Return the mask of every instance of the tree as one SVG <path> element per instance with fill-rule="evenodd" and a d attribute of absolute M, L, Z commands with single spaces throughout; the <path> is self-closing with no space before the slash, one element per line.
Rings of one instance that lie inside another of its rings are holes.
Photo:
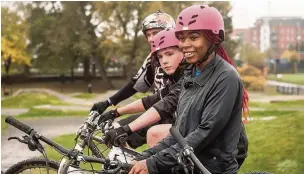
<path fill-rule="evenodd" d="M 288 61 L 293 63 L 293 73 L 297 73 L 298 69 L 298 64 L 300 60 L 300 56 L 296 50 L 288 50 L 284 51 L 284 52 L 281 57 L 287 59 Z"/>
<path fill-rule="evenodd" d="M 256 48 L 248 44 L 247 44 L 243 46 L 242 47 L 240 51 L 240 58 L 245 62 L 250 65 L 255 67 L 261 70 L 262 71 L 265 65 L 265 57 L 266 57 L 264 53 L 262 53 Z"/>
<path fill-rule="evenodd" d="M 1 7 L 1 15 L 2 19 L 1 28 L 2 32 L 1 41 L 1 51 L 2 61 L 4 61 L 9 57 L 11 57 L 12 61 L 12 65 L 16 67 L 20 67 L 20 65 L 30 65 L 30 56 L 27 49 L 27 42 L 26 44 L 27 36 L 28 26 L 24 20 L 19 16 L 18 17 L 17 12 L 13 11 L 9 11 L 9 9 L 4 7 Z"/>

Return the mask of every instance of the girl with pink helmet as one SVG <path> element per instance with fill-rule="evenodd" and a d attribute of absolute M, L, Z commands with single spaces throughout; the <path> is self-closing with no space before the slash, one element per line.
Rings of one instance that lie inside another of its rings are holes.
<path fill-rule="evenodd" d="M 194 152 L 203 165 L 212 173 L 237 174 L 239 167 L 236 157 L 238 152 L 237 148 L 242 128 L 242 114 L 247 110 L 248 97 L 247 93 L 244 89 L 238 73 L 229 57 L 221 44 L 224 40 L 224 21 L 222 16 L 218 10 L 213 7 L 205 5 L 194 5 L 183 10 L 177 17 L 175 35 L 179 41 L 178 45 L 183 53 L 186 60 L 192 66 L 192 70 L 183 77 L 177 84 L 181 86 L 172 90 L 169 95 L 174 94 L 178 94 L 177 116 L 175 125 L 186 141 L 194 150 Z M 149 150 L 156 153 L 145 160 L 137 162 L 129 173 L 148 173 L 152 174 L 157 173 L 172 173 L 171 168 L 178 165 L 176 154 L 181 150 L 179 146 L 170 134 L 158 144 Z M 175 93 L 174 90 L 181 91 Z"/>

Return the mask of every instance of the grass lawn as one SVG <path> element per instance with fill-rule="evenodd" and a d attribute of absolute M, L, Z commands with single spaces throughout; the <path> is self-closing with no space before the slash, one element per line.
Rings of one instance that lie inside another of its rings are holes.
<path fill-rule="evenodd" d="M 277 79 L 276 76 L 277 75 L 272 74 L 268 76 L 269 81 L 270 80 L 274 80 L 278 81 L 291 83 L 295 84 L 304 85 L 304 73 L 298 73 L 296 74 L 281 74 L 283 75 L 281 79 Z"/>
<path fill-rule="evenodd" d="M 30 108 L 37 105 L 42 105 L 46 104 L 55 105 L 68 105 L 57 98 L 54 96 L 44 93 L 23 93 L 14 97 L 9 98 L 1 101 L 2 108 Z"/>
<path fill-rule="evenodd" d="M 295 100 L 293 101 L 280 101 L 268 103 L 251 102 L 249 102 L 249 107 L 253 107 L 269 109 L 274 109 L 287 108 L 291 109 L 289 108 L 303 108 L 304 106 L 304 100 Z"/>
<path fill-rule="evenodd" d="M 35 118 L 44 117 L 61 116 L 82 116 L 87 117 L 89 112 L 90 111 L 75 111 L 57 110 L 39 109 L 31 108 L 28 112 L 18 115 L 17 118 Z"/>
<path fill-rule="evenodd" d="M 139 93 L 139 92 L 133 95 L 133 97 L 137 99 L 140 99 L 146 96 L 154 94 L 151 92 L 143 93 Z"/>
<path fill-rule="evenodd" d="M 74 97 L 84 99 L 90 99 L 96 97 L 96 93 L 82 93 L 80 94 L 72 96 Z"/>
<path fill-rule="evenodd" d="M 276 174 L 301 174 L 304 170 L 304 127 L 302 123 L 304 122 L 304 112 L 299 112 L 294 114 L 278 117 L 277 119 L 269 121 L 253 121 L 246 125 L 246 129 L 249 141 L 249 152 L 248 156 L 239 173 L 249 172 L 254 171 L 267 171 L 272 172 Z"/>

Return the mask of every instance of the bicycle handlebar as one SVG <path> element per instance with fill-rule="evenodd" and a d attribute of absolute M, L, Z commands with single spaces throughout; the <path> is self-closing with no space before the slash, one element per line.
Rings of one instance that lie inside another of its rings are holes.
<path fill-rule="evenodd" d="M 63 147 L 49 139 L 41 135 L 34 130 L 34 129 L 27 125 L 17 120 L 11 116 L 9 116 L 5 118 L 5 122 L 24 132 L 29 135 L 33 132 L 35 133 L 33 134 L 37 134 L 36 138 L 42 141 L 51 146 L 57 150 L 64 155 L 71 154 L 72 151 Z M 84 161 L 89 162 L 93 162 L 105 164 L 106 162 L 106 160 L 102 158 L 93 157 L 89 156 L 81 155 Z M 121 168 L 124 170 L 129 170 L 131 169 L 133 165 L 132 164 L 122 163 L 121 164 Z"/>
<path fill-rule="evenodd" d="M 21 122 L 20 122 L 11 116 L 9 116 L 5 118 L 5 122 L 24 132 L 29 135 L 30 135 L 30 134 L 33 129 L 34 128 L 32 128 L 29 126 Z"/>
<path fill-rule="evenodd" d="M 171 135 L 176 139 L 178 143 L 182 148 L 183 149 L 190 148 L 190 147 L 180 133 L 175 127 L 171 127 L 170 130 Z M 188 151 L 190 152 L 190 157 L 194 164 L 198 167 L 201 172 L 203 172 L 203 174 L 211 174 L 203 165 L 196 156 L 193 152 L 192 150 Z"/>

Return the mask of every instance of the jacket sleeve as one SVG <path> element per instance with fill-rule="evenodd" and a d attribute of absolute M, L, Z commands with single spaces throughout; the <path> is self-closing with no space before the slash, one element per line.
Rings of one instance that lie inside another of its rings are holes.
<path fill-rule="evenodd" d="M 242 87 L 239 78 L 235 76 L 221 76 L 215 85 L 211 90 L 207 98 L 206 102 L 204 106 L 203 112 L 201 116 L 201 121 L 197 128 L 192 132 L 185 137 L 186 142 L 195 150 L 201 151 L 206 148 L 207 145 L 217 137 L 220 132 L 225 126 L 230 118 L 235 102 L 241 95 Z M 181 150 L 180 145 L 176 144 L 168 148 L 147 159 L 147 163 L 148 169 L 150 174 L 156 173 L 160 173 L 164 166 L 168 167 L 172 167 L 177 164 L 177 161 L 171 159 L 175 159 L 175 154 Z"/>
<path fill-rule="evenodd" d="M 170 86 L 172 86 L 168 95 L 167 95 L 161 100 L 152 106 L 157 110 L 157 111 L 162 119 L 167 119 L 168 116 L 172 116 L 172 112 L 173 114 L 176 110 L 181 89 L 181 86 L 183 79 L 182 79 L 178 81 L 178 83 Z"/>
<path fill-rule="evenodd" d="M 153 84 L 154 82 L 154 70 L 152 66 L 152 59 L 150 53 L 147 58 L 145 60 L 141 67 L 135 76 L 133 76 L 131 80 L 132 80 L 134 85 L 133 87 L 136 91 L 144 93 L 148 91 Z"/>
<path fill-rule="evenodd" d="M 145 109 L 146 110 L 147 110 L 160 100 L 159 92 L 156 93 L 152 95 L 147 96 L 143 98 L 142 97 L 142 102 Z"/>

